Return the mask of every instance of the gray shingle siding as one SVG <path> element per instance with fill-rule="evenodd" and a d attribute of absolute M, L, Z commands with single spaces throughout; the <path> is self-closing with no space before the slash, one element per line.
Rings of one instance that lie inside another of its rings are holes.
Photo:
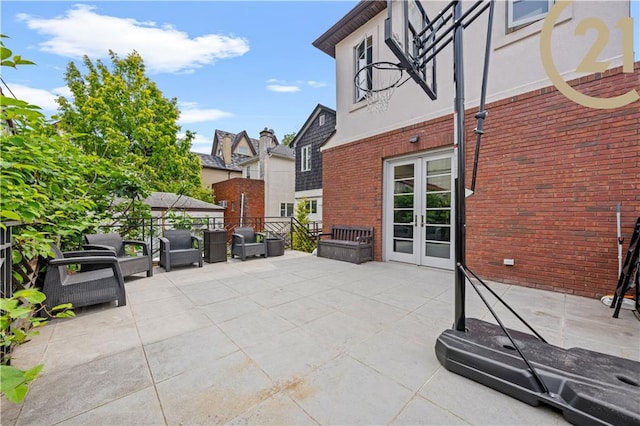
<path fill-rule="evenodd" d="M 302 191 L 322 188 L 322 155 L 320 151 L 321 146 L 335 129 L 336 121 L 336 114 L 323 109 L 315 118 L 306 131 L 297 142 L 295 146 L 296 156 L 296 166 L 295 191 Z M 302 148 L 311 145 L 311 170 L 303 172 L 301 170 L 302 153 L 301 152 Z M 319 119 L 323 114 L 326 120 L 322 126 L 319 125 Z"/>

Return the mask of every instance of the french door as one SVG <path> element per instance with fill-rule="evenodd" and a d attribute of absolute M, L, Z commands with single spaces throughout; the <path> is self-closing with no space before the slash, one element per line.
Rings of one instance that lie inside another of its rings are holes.
<path fill-rule="evenodd" d="M 453 269 L 454 248 L 453 244 L 454 208 L 452 164 L 452 153 L 448 152 L 387 162 L 385 169 L 385 249 L 386 259 L 448 269 Z"/>

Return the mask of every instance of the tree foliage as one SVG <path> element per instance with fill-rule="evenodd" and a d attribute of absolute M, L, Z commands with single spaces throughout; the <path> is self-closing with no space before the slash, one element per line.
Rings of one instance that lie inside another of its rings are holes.
<path fill-rule="evenodd" d="M 141 173 L 144 180 L 148 182 L 151 190 L 183 194 L 210 201 L 212 196 L 202 189 L 199 158 L 190 151 L 194 133 L 188 132 L 181 138 L 177 137 L 181 127 L 177 125 L 179 113 L 176 98 L 167 99 L 153 82 L 146 76 L 144 62 L 138 53 L 134 52 L 123 59 L 110 50 L 111 69 L 100 60 L 94 61 L 85 55 L 82 62 L 87 71 L 83 75 L 74 62 L 69 62 L 65 75 L 65 80 L 73 96 L 71 100 L 62 96 L 57 99 L 60 112 L 59 126 L 63 131 L 74 135 L 74 141 L 87 154 L 116 161 L 120 164 L 128 164 Z"/>
<path fill-rule="evenodd" d="M 296 135 L 295 131 L 294 133 L 285 134 L 282 139 L 282 144 L 286 146 L 289 146 L 295 137 Z"/>
<path fill-rule="evenodd" d="M 308 227 L 310 222 L 309 217 L 310 212 L 309 208 L 309 204 L 306 198 L 298 201 L 296 208 L 296 216 L 297 223 L 294 229 L 293 236 L 292 247 L 296 250 L 304 251 L 310 253 L 316 248 L 316 241 L 310 237 Z"/>

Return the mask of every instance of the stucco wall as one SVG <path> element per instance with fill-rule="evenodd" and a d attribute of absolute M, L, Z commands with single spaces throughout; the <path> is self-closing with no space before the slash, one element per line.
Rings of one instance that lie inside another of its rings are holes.
<path fill-rule="evenodd" d="M 217 169 L 207 168 L 202 167 L 201 170 L 202 181 L 203 187 L 210 189 L 212 186 L 212 184 L 230 179 L 236 177 L 241 177 L 243 172 L 237 171 L 230 171 Z M 217 194 L 215 199 L 218 199 Z"/>
<path fill-rule="evenodd" d="M 379 114 L 368 112 L 365 103 L 354 104 L 354 48 L 367 34 L 373 37 L 373 61 L 398 62 L 384 42 L 384 21 L 388 13 L 384 11 L 336 45 L 336 63 L 337 133 L 324 148 L 331 147 L 354 141 L 380 133 L 432 119 L 452 112 L 454 95 L 452 49 L 451 44 L 437 56 L 437 72 L 438 100 L 431 101 L 412 80 L 397 89 L 393 95 L 387 111 Z M 488 88 L 488 101 L 494 101 L 551 85 L 540 58 L 540 32 L 542 21 L 536 22 L 512 33 L 506 34 L 506 1 L 498 1 L 496 6 Z M 574 34 L 577 23 L 588 17 L 599 17 L 610 30 L 607 44 L 599 55 L 599 61 L 610 60 L 610 68 L 621 65 L 622 30 L 616 29 L 616 22 L 622 17 L 629 16 L 629 0 L 613 1 L 574 1 L 561 17 L 553 32 L 552 51 L 555 65 L 566 81 L 580 76 L 574 71 L 596 39 L 597 31 L 589 31 L 583 37 Z M 480 94 L 487 17 L 486 13 L 464 31 L 465 100 L 467 109 L 477 105 Z M 432 1 L 423 3 L 432 17 L 449 2 Z M 394 2 L 394 16 L 399 16 L 403 2 Z"/>
<path fill-rule="evenodd" d="M 293 158 L 285 158 L 274 155 L 267 158 L 265 162 L 265 179 L 267 183 L 265 191 L 265 212 L 267 217 L 276 217 L 280 216 L 280 203 L 294 203 L 295 199 L 295 162 Z"/>

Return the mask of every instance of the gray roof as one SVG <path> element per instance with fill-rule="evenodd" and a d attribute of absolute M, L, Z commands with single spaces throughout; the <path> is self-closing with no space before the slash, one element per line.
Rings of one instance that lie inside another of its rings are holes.
<path fill-rule="evenodd" d="M 285 145 L 281 144 L 282 145 L 277 145 L 277 146 L 268 150 L 269 153 L 271 153 L 284 157 L 295 158 L 295 151 L 289 147 Z"/>
<path fill-rule="evenodd" d="M 208 154 L 198 153 L 194 153 L 200 156 L 202 166 L 208 168 L 213 168 L 217 169 L 238 171 L 242 170 L 236 165 L 244 160 L 250 156 L 248 156 L 237 154 L 232 154 L 232 164 L 228 165 L 225 165 L 224 161 L 221 157 L 213 156 Z"/>
<path fill-rule="evenodd" d="M 189 210 L 197 210 L 224 211 L 224 208 L 218 205 L 202 201 L 188 196 L 164 192 L 152 192 L 150 196 L 144 200 L 144 203 L 149 205 L 153 209 L 160 210 L 164 210 L 171 208 Z"/>

